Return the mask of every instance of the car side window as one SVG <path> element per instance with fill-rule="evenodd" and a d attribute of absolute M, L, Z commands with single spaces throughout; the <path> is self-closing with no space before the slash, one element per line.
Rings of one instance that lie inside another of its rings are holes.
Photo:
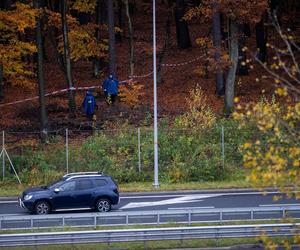
<path fill-rule="evenodd" d="M 107 181 L 103 179 L 95 179 L 96 186 L 99 187 L 107 185 Z"/>
<path fill-rule="evenodd" d="M 75 190 L 75 181 L 72 181 L 68 182 L 60 186 L 59 189 L 62 191 L 71 191 Z"/>
<path fill-rule="evenodd" d="M 78 180 L 77 182 L 77 186 L 76 189 L 79 190 L 84 190 L 93 188 L 93 184 L 91 180 Z"/>

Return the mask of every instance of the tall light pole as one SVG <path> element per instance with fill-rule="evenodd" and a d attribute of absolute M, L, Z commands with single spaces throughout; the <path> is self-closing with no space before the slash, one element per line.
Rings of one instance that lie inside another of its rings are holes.
<path fill-rule="evenodd" d="M 153 184 L 154 188 L 159 188 L 158 175 L 158 141 L 157 122 L 157 78 L 156 59 L 156 2 L 157 1 L 153 0 L 153 72 L 154 92 L 154 182 Z"/>

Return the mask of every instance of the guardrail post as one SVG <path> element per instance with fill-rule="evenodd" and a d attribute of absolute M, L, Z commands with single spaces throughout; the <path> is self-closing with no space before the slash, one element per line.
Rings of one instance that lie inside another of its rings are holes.
<path fill-rule="evenodd" d="M 141 172 L 141 150 L 140 135 L 140 128 L 138 128 L 138 170 L 140 174 Z"/>
<path fill-rule="evenodd" d="M 126 215 L 126 225 L 130 224 L 129 223 L 129 217 L 127 213 Z"/>
<path fill-rule="evenodd" d="M 282 218 L 285 218 L 286 216 L 286 212 L 285 208 L 283 208 L 282 213 Z"/>
<path fill-rule="evenodd" d="M 157 217 L 157 225 L 161 224 L 160 223 L 160 214 L 158 212 Z"/>
<path fill-rule="evenodd" d="M 30 221 L 30 226 L 33 230 L 33 218 L 31 218 Z"/>
<path fill-rule="evenodd" d="M 96 231 L 97 225 L 97 218 L 95 214 L 94 219 L 94 228 Z"/>
<path fill-rule="evenodd" d="M 189 210 L 188 215 L 188 224 L 191 225 L 191 210 Z"/>
<path fill-rule="evenodd" d="M 219 229 L 217 227 L 216 230 L 215 236 L 216 242 L 216 247 L 220 246 L 219 245 L 219 235 L 220 237 L 219 233 Z"/>
<path fill-rule="evenodd" d="M 65 131 L 65 135 L 66 151 L 66 169 L 68 175 L 69 172 L 69 138 L 68 133 L 69 135 L 68 131 L 68 127 Z"/>
<path fill-rule="evenodd" d="M 65 224 L 65 217 L 62 217 L 62 226 L 64 230 Z"/>
<path fill-rule="evenodd" d="M 183 239 L 184 235 L 183 237 L 184 233 L 184 230 L 180 230 L 181 234 L 180 232 L 180 240 L 181 248 L 183 245 Z"/>
<path fill-rule="evenodd" d="M 220 222 L 224 221 L 223 220 L 223 213 L 224 212 L 220 211 Z"/>
<path fill-rule="evenodd" d="M 4 152 L 5 146 L 5 133 L 6 132 L 2 131 L 2 150 L 0 156 L 1 157 L 3 153 L 2 166 L 2 179 L 4 182 L 5 174 L 5 150 Z"/>
<path fill-rule="evenodd" d="M 254 218 L 254 211 L 252 210 L 250 211 L 251 215 L 251 220 L 255 219 Z"/>
<path fill-rule="evenodd" d="M 0 220 L 0 231 L 2 228 L 2 220 Z"/>

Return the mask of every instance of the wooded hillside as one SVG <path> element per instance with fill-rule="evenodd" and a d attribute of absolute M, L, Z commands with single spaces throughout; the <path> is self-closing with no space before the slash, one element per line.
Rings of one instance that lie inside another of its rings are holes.
<path fill-rule="evenodd" d="M 46 131 L 63 127 L 76 128 L 82 127 L 87 120 L 80 107 L 86 91 L 91 85 L 98 104 L 96 127 L 101 128 L 102 124 L 126 120 L 137 125 L 152 113 L 153 99 L 153 71 L 152 1 L 132 0 L 42 0 L 24 1 L 2 0 L 0 8 L 0 129 L 19 131 Z M 294 91 L 293 86 L 299 89 L 299 69 L 293 69 L 289 62 L 299 61 L 300 11 L 300 2 L 296 0 L 259 0 L 255 1 L 241 0 L 163 0 L 156 1 L 158 101 L 158 117 L 173 117 L 186 111 L 189 92 L 199 85 L 204 92 L 210 105 L 217 114 L 229 116 L 234 107 L 234 97 L 238 97 L 241 103 L 259 100 L 263 94 L 270 98 L 274 93 L 275 83 L 287 85 L 275 75 L 285 75 L 292 74 L 291 86 L 287 89 Z M 107 106 L 101 87 L 104 80 L 110 72 L 116 75 L 120 82 L 119 101 L 113 106 Z M 293 50 L 293 57 L 285 54 L 288 49 Z M 286 49 L 286 40 L 292 47 Z M 287 67 L 280 67 L 280 61 Z"/>

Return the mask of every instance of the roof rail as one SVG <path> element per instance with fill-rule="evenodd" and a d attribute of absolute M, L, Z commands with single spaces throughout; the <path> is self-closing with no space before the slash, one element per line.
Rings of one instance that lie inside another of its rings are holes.
<path fill-rule="evenodd" d="M 102 172 L 98 172 L 97 171 L 93 172 L 79 172 L 69 173 L 63 176 L 64 177 L 68 177 L 80 175 L 93 175 L 98 174 L 102 175 Z"/>

